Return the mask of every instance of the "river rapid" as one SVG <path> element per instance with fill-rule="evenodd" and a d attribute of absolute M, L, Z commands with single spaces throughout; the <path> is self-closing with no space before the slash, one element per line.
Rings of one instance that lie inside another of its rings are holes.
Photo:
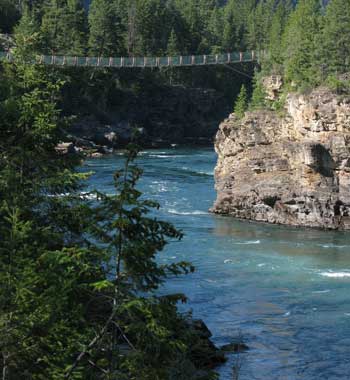
<path fill-rule="evenodd" d="M 160 255 L 159 260 L 166 263 L 183 260 L 191 261 L 196 267 L 196 273 L 167 281 L 162 292 L 184 292 L 189 300 L 184 309 L 192 309 L 195 318 L 203 319 L 213 333 L 213 341 L 218 345 L 230 343 L 240 335 L 251 350 L 240 356 L 241 366 L 240 380 L 335 380 L 350 379 L 350 233 L 300 229 L 237 221 L 232 218 L 213 215 L 207 212 L 215 200 L 213 173 L 217 157 L 212 149 L 196 148 L 186 149 L 176 148 L 141 152 L 137 163 L 145 170 L 139 188 L 147 198 L 158 201 L 162 207 L 156 217 L 171 222 L 186 234 L 182 242 L 171 242 Z M 113 172 L 122 165 L 123 157 L 119 154 L 85 162 L 86 168 L 95 172 L 89 182 L 89 188 L 113 193 Z M 228 363 L 218 369 L 222 380 L 232 379 L 232 364 L 235 359 L 233 354 Z"/>

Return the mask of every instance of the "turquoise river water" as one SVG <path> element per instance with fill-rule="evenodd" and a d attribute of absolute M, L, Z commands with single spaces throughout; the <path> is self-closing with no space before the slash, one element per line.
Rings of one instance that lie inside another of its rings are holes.
<path fill-rule="evenodd" d="M 213 341 L 218 345 L 229 343 L 241 335 L 251 349 L 241 356 L 241 380 L 335 380 L 350 379 L 350 233 L 322 231 L 309 229 L 299 229 L 244 222 L 207 213 L 215 198 L 213 171 L 216 163 L 216 156 L 212 149 L 170 149 L 141 152 L 138 163 L 145 171 L 139 187 L 147 197 L 158 201 L 162 206 L 157 216 L 174 224 L 186 234 L 182 241 L 169 244 L 159 259 L 164 262 L 186 259 L 196 266 L 195 274 L 169 280 L 162 291 L 184 293 L 190 298 L 186 308 L 192 309 L 195 317 L 203 319 L 213 333 Z M 88 160 L 85 165 L 96 173 L 90 179 L 89 186 L 109 193 L 113 192 L 112 174 L 122 163 L 122 156 L 115 155 L 100 159 Z M 227 364 L 218 369 L 222 380 L 232 379 L 231 369 L 234 359 L 233 355 Z"/>

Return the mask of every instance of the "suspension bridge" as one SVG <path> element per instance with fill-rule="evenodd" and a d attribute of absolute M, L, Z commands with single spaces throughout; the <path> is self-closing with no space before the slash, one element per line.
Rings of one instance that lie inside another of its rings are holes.
<path fill-rule="evenodd" d="M 87 57 L 55 55 L 36 55 L 30 63 L 35 64 L 58 66 L 76 67 L 127 68 L 154 68 L 194 66 L 224 65 L 238 63 L 245 63 L 258 61 L 260 55 L 256 52 L 250 51 L 248 52 L 239 52 L 209 55 L 195 55 L 159 57 Z M 0 61 L 14 62 L 16 58 L 11 52 L 0 51 Z"/>

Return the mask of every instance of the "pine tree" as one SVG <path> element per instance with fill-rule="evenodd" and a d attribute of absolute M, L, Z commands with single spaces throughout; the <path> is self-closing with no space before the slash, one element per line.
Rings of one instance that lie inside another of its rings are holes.
<path fill-rule="evenodd" d="M 34 51 L 38 51 L 42 46 L 42 37 L 40 33 L 40 27 L 35 18 L 33 10 L 30 10 L 28 6 L 25 6 L 23 10 L 22 16 L 19 23 L 14 30 L 16 38 L 17 39 L 16 44 L 20 46 L 24 49 L 27 45 L 27 54 L 32 54 L 34 49 Z"/>
<path fill-rule="evenodd" d="M 269 39 L 268 46 L 270 65 L 282 65 L 282 37 L 288 17 L 290 10 L 290 5 L 284 1 L 280 1 L 275 11 L 272 19 L 271 26 L 269 34 Z"/>
<path fill-rule="evenodd" d="M 254 0 L 229 0 L 225 7 L 224 14 L 223 46 L 225 50 L 230 51 L 243 51 L 247 49 L 248 45 L 248 22 L 249 16 L 254 8 L 255 2 Z"/>
<path fill-rule="evenodd" d="M 51 0 L 49 4 L 43 8 L 44 12 L 42 19 L 41 31 L 44 41 L 44 46 L 48 52 L 55 54 L 66 55 L 83 55 L 85 50 L 86 42 L 86 16 L 82 1 L 80 0 L 68 0 L 68 2 L 61 0 Z"/>
<path fill-rule="evenodd" d="M 138 0 L 136 11 L 136 31 L 137 29 L 135 48 L 137 53 L 143 55 L 162 55 L 166 50 L 169 36 L 171 31 L 169 23 L 170 16 L 168 13 L 168 9 L 161 0 Z"/>
<path fill-rule="evenodd" d="M 297 86 L 312 86 L 318 83 L 320 66 L 319 57 L 317 56 L 320 42 L 321 22 L 321 9 L 319 0 L 300 0 L 294 12 L 290 16 L 283 38 L 283 57 L 285 70 L 284 71 L 286 81 L 294 84 Z"/>
<path fill-rule="evenodd" d="M 350 41 L 349 37 L 350 33 L 350 0 L 331 0 L 326 9 L 322 38 L 319 43 L 322 43 L 322 61 L 327 73 L 343 73 L 349 71 L 350 67 Z"/>
<path fill-rule="evenodd" d="M 234 106 L 234 111 L 235 115 L 239 118 L 241 118 L 244 116 L 245 112 L 247 109 L 248 102 L 247 97 L 247 91 L 245 85 L 242 85 L 240 92 Z"/>
<path fill-rule="evenodd" d="M 93 252 L 89 252 L 92 261 L 87 260 L 88 252 L 76 243 L 81 240 L 82 227 L 85 223 L 84 206 L 75 194 L 79 188 L 79 183 L 85 176 L 74 171 L 78 161 L 77 157 L 63 157 L 56 149 L 56 145 L 65 139 L 64 131 L 65 127 L 55 103 L 63 83 L 55 73 L 45 67 L 26 64 L 32 58 L 27 52 L 34 53 L 30 36 L 16 36 L 15 62 L 7 65 L 0 73 L 0 111 L 2 116 L 0 122 L 1 149 L 0 154 L 0 234 L 2 238 L 0 246 L 0 287 L 7 290 L 0 292 L 0 350 L 3 359 L 1 365 L 4 379 L 49 378 L 62 378 L 62 367 L 79 347 L 78 341 L 86 334 L 90 334 L 88 325 L 84 325 L 85 318 L 78 300 L 84 293 L 83 286 L 96 278 L 97 268 L 93 269 L 90 264 L 95 260 Z M 49 352 L 55 352 L 54 357 L 48 358 Z M 75 267 L 77 273 L 70 272 Z"/>
<path fill-rule="evenodd" d="M 181 52 L 179 46 L 179 42 L 176 34 L 174 29 L 172 29 L 168 42 L 167 47 L 167 54 L 170 56 L 177 56 L 177 55 L 181 54 Z"/>
<path fill-rule="evenodd" d="M 224 49 L 222 46 L 223 42 L 224 24 L 224 9 L 216 7 L 211 13 L 209 21 L 207 28 L 207 33 L 208 45 L 210 48 L 210 53 L 214 54 L 221 53 Z"/>
<path fill-rule="evenodd" d="M 66 29 L 66 38 L 70 43 L 69 54 L 74 55 L 85 55 L 86 51 L 88 36 L 88 30 L 87 15 L 84 6 L 83 0 L 67 0 L 66 11 Z"/>
<path fill-rule="evenodd" d="M 263 108 L 266 106 L 266 94 L 263 86 L 261 80 L 261 76 L 262 75 L 257 72 L 256 71 L 254 76 L 253 83 L 253 91 L 250 103 L 250 109 L 255 110 Z"/>
<path fill-rule="evenodd" d="M 89 16 L 89 26 L 90 30 L 89 41 L 89 50 L 92 55 L 99 56 L 121 56 L 125 54 L 126 47 L 125 46 L 125 31 L 120 16 L 117 14 L 115 4 L 108 0 L 93 0 L 90 7 Z"/>

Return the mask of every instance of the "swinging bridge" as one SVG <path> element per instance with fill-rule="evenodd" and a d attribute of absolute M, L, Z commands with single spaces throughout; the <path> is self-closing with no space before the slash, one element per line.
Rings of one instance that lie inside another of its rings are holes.
<path fill-rule="evenodd" d="M 175 67 L 196 66 L 225 65 L 239 63 L 258 62 L 259 56 L 254 50 L 249 52 L 238 52 L 210 55 L 195 55 L 159 57 L 87 57 L 56 55 L 36 55 L 29 63 L 36 64 L 56 66 L 79 67 L 124 68 L 154 68 Z M 16 58 L 11 52 L 0 51 L 0 61 L 14 62 Z"/>

